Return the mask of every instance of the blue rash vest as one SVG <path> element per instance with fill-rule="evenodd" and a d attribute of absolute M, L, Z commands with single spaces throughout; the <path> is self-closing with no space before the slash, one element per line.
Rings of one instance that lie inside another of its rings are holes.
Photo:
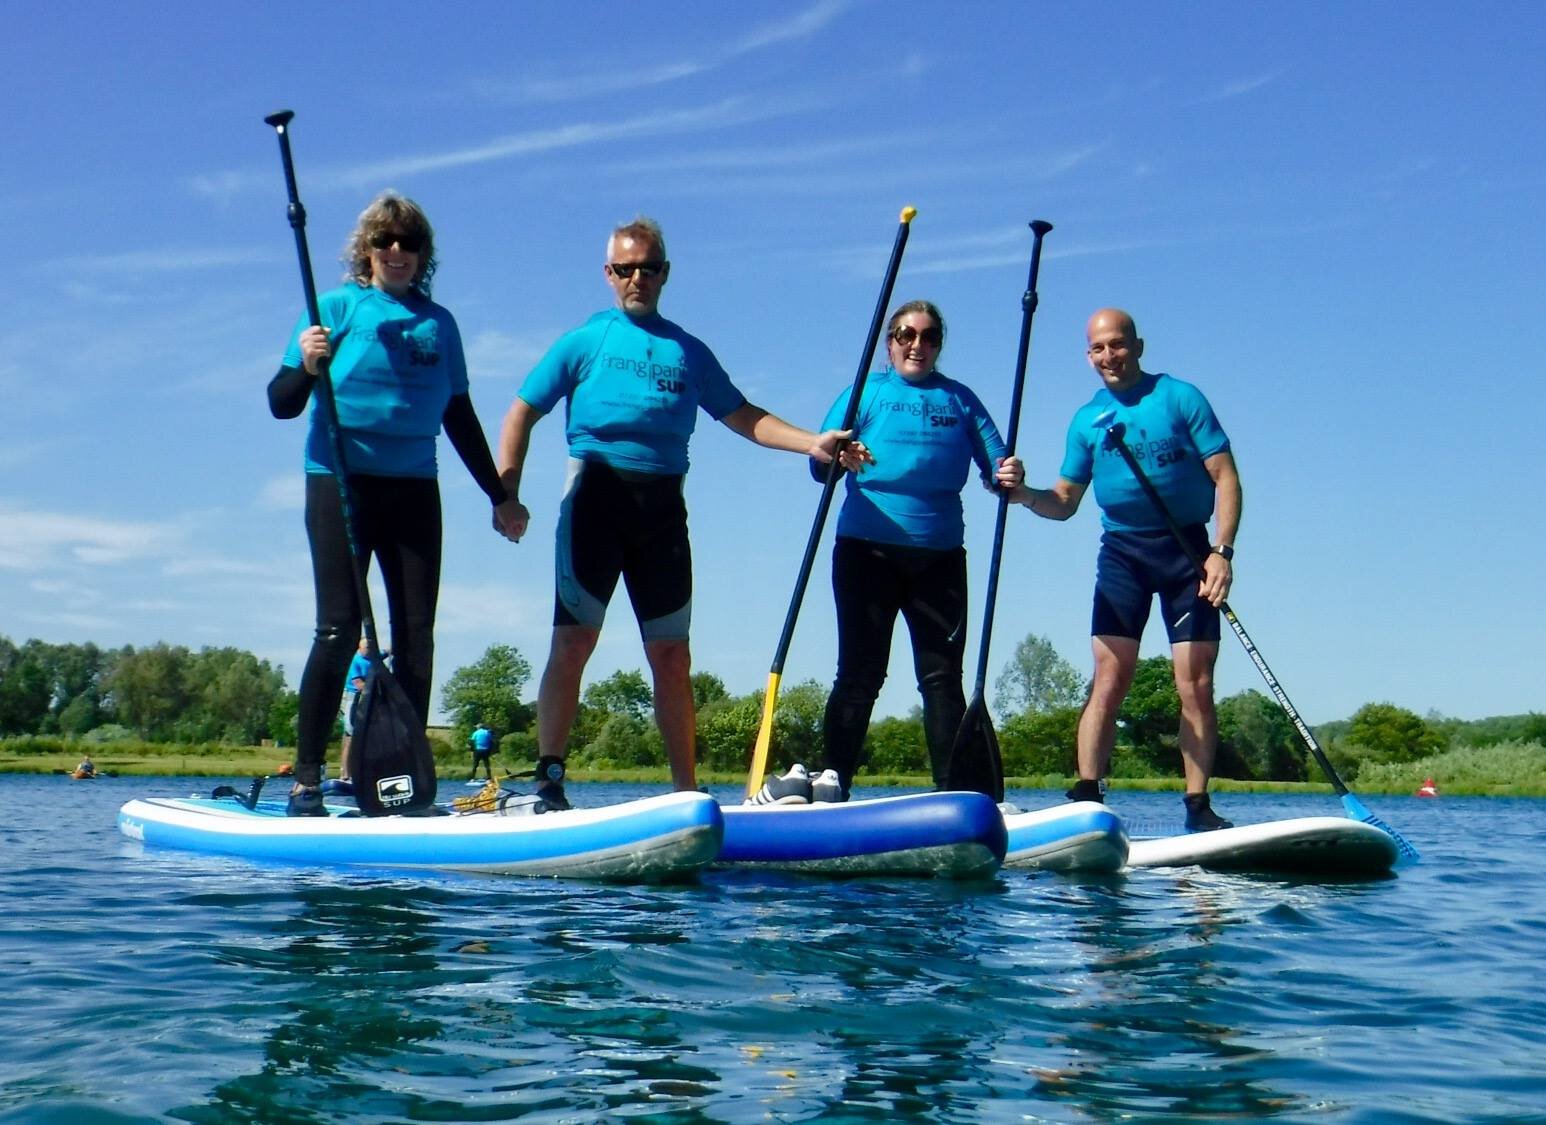
<path fill-rule="evenodd" d="M 350 473 L 400 477 L 434 478 L 437 474 L 436 441 L 451 396 L 468 393 L 466 362 L 458 328 L 449 311 L 413 291 L 400 299 L 371 286 L 350 283 L 321 295 L 318 301 L 322 324 L 331 330 L 333 356 L 330 367 L 347 467 Z M 308 474 L 333 473 L 333 460 L 320 403 L 314 400 L 305 451 L 305 467 Z M 298 337 L 311 322 L 303 313 L 285 353 L 283 366 L 303 368 Z"/>
<path fill-rule="evenodd" d="M 346 691 L 355 691 L 353 684 L 355 679 L 367 679 L 371 661 L 366 654 L 356 651 L 350 663 L 345 682 Z"/>
<path fill-rule="evenodd" d="M 705 343 L 657 314 L 636 321 L 616 307 L 593 315 L 585 324 L 564 334 L 528 374 L 518 393 L 520 398 L 544 415 L 566 400 L 568 448 L 573 458 L 606 462 L 614 468 L 660 474 L 684 475 L 688 468 L 688 445 L 700 407 L 714 419 L 720 420 L 747 402 Z"/>
<path fill-rule="evenodd" d="M 854 426 L 857 438 L 871 450 L 877 462 L 847 476 L 846 497 L 839 516 L 836 534 L 890 544 L 944 550 L 961 546 L 965 537 L 961 494 L 974 461 L 982 473 L 991 475 L 1006 452 L 1004 442 L 980 400 L 968 387 L 935 371 L 916 383 L 889 369 L 868 374 Z M 821 426 L 829 430 L 841 426 L 852 388 L 842 391 Z"/>
<path fill-rule="evenodd" d="M 480 752 L 491 751 L 493 742 L 492 732 L 485 728 L 480 727 L 472 732 L 470 738 L 473 748 Z"/>
<path fill-rule="evenodd" d="M 1135 387 L 1118 394 L 1103 386 L 1088 403 L 1077 411 L 1068 431 L 1061 477 L 1076 485 L 1094 483 L 1095 498 L 1102 511 L 1102 526 L 1117 531 L 1163 531 L 1167 526 L 1118 452 L 1103 448 L 1106 428 L 1093 424 L 1102 413 L 1114 411 L 1113 421 L 1126 424 L 1125 442 L 1181 526 L 1208 523 L 1215 507 L 1216 487 L 1202 462 L 1231 447 L 1206 398 L 1195 386 L 1165 374 L 1144 374 Z"/>

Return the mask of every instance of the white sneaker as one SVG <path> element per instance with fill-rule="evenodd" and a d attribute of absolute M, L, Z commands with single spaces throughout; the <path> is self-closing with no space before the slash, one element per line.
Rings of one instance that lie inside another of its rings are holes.
<path fill-rule="evenodd" d="M 804 766 L 796 762 L 782 777 L 769 778 L 755 795 L 746 799 L 745 804 L 760 805 L 809 804 L 812 798 L 812 782 Z"/>
<path fill-rule="evenodd" d="M 828 768 L 812 779 L 812 801 L 816 803 L 839 803 L 845 800 L 840 777 L 836 771 Z"/>

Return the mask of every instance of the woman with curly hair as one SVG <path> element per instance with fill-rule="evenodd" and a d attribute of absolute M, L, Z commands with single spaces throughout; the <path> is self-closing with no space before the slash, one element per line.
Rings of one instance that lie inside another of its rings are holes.
<path fill-rule="evenodd" d="M 508 502 L 470 398 L 465 358 L 456 322 L 447 310 L 430 299 L 430 280 L 436 269 L 433 230 L 419 205 L 393 192 L 383 192 L 362 213 L 345 247 L 345 283 L 319 296 L 321 327 L 303 313 L 268 392 L 271 413 L 279 419 L 300 415 L 324 369 L 333 386 L 360 554 L 378 562 L 387 594 L 395 676 L 422 719 L 427 722 L 432 683 L 433 637 L 441 561 L 441 507 L 437 481 L 436 440 L 442 426 L 472 476 L 497 510 Z M 325 417 L 314 406 L 305 448 L 306 522 L 316 592 L 316 631 L 300 686 L 296 767 L 289 809 L 291 815 L 325 815 L 319 788 L 326 745 L 338 711 L 346 672 L 360 636 L 362 621 Z"/>

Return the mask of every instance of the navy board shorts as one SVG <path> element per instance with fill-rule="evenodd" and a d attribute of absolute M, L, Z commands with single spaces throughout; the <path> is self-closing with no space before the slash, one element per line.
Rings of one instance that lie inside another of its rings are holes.
<path fill-rule="evenodd" d="M 1220 635 L 1220 611 L 1198 593 L 1199 579 L 1190 558 L 1168 531 L 1120 531 L 1107 529 L 1103 534 L 1098 558 L 1091 627 L 1092 636 L 1115 636 L 1141 640 L 1154 596 L 1158 594 L 1170 643 L 1219 641 Z M 1200 524 L 1182 529 L 1188 540 L 1204 555 L 1211 549 L 1207 527 Z"/>
<path fill-rule="evenodd" d="M 692 572 L 682 475 L 627 471 L 600 462 L 571 459 L 560 511 L 557 538 L 555 625 L 585 625 L 600 629 L 619 577 L 623 578 L 644 640 L 686 640 L 690 631 Z"/>

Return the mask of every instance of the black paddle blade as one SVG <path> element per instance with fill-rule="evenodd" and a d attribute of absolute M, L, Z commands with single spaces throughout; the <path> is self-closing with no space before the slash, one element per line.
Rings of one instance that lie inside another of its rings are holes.
<path fill-rule="evenodd" d="M 416 812 L 433 804 L 436 793 L 436 771 L 421 718 L 402 688 L 379 662 L 373 662 L 358 699 L 351 745 L 356 803 L 368 817 Z"/>
<path fill-rule="evenodd" d="M 1004 799 L 1003 771 L 998 740 L 985 704 L 980 696 L 973 699 L 966 712 L 951 748 L 946 786 L 948 791 L 970 791 L 982 793 L 1001 803 Z"/>

